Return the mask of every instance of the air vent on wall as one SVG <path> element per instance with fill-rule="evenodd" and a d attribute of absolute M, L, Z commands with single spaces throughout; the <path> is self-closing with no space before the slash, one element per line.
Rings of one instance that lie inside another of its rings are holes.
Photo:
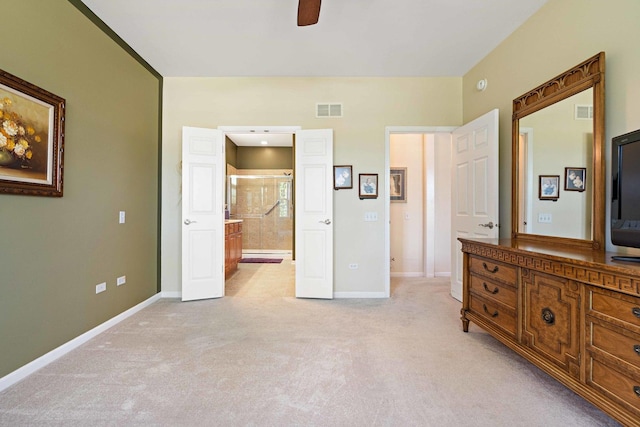
<path fill-rule="evenodd" d="M 575 105 L 575 119 L 578 120 L 588 120 L 593 119 L 593 106 L 591 105 Z"/>
<path fill-rule="evenodd" d="M 341 103 L 316 103 L 316 118 L 340 117 L 344 116 L 343 115 L 343 109 Z"/>

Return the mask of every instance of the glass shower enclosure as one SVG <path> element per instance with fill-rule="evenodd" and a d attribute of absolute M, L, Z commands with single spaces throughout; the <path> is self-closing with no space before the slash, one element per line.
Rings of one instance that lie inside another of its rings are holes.
<path fill-rule="evenodd" d="M 288 175 L 230 175 L 227 179 L 227 207 L 230 219 L 243 219 L 243 236 L 242 241 L 243 253 L 279 253 L 292 251 L 293 243 L 292 176 Z"/>

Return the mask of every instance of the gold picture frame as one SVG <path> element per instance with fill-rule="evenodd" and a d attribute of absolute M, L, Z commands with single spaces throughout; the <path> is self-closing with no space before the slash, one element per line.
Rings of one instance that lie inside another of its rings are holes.
<path fill-rule="evenodd" d="M 0 193 L 41 196 L 58 197 L 63 196 L 63 165 L 65 100 L 37 86 L 27 82 L 5 71 L 0 70 Z"/>

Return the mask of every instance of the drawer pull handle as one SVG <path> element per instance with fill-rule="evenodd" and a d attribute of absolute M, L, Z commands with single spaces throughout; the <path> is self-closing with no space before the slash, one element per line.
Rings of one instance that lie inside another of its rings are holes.
<path fill-rule="evenodd" d="M 497 287 L 495 287 L 495 289 L 493 291 L 489 289 L 486 283 L 487 282 L 483 282 L 483 286 L 486 291 L 490 293 L 495 295 L 496 294 L 499 292 L 499 288 Z"/>
<path fill-rule="evenodd" d="M 635 307 L 632 309 L 632 313 L 635 317 L 640 318 L 640 307 Z"/>
<path fill-rule="evenodd" d="M 483 303 L 483 308 L 486 314 L 487 314 L 494 318 L 498 316 L 499 314 L 500 313 L 496 310 L 494 313 L 490 313 L 486 305 L 484 304 Z"/>
<path fill-rule="evenodd" d="M 494 273 L 498 272 L 499 268 L 496 264 L 493 269 L 490 270 L 488 266 L 485 262 L 483 262 L 483 266 L 485 270 L 493 274 Z M 638 317 L 640 317 L 640 309 L 638 309 L 639 314 Z"/>
<path fill-rule="evenodd" d="M 633 389 L 634 393 L 639 397 L 640 397 L 640 386 L 634 386 Z"/>
<path fill-rule="evenodd" d="M 634 351 L 636 354 L 640 355 L 640 345 L 637 344 L 633 346 Z"/>
<path fill-rule="evenodd" d="M 545 323 L 549 325 L 553 325 L 555 322 L 555 316 L 551 309 L 547 308 L 543 308 L 542 313 L 542 318 Z"/>

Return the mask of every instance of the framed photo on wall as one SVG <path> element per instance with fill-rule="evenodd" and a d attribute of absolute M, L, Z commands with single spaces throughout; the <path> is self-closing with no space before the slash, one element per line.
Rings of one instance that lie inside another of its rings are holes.
<path fill-rule="evenodd" d="M 559 197 L 559 175 L 539 175 L 539 200 L 557 200 Z"/>
<path fill-rule="evenodd" d="M 406 177 L 407 167 L 391 167 L 390 170 L 390 202 L 396 202 L 407 203 L 406 192 Z"/>
<path fill-rule="evenodd" d="M 576 191 L 580 192 L 585 191 L 586 181 L 586 168 L 576 168 L 567 167 L 565 170 L 565 185 L 564 189 L 567 191 Z"/>
<path fill-rule="evenodd" d="M 334 190 L 345 189 L 353 189 L 352 172 L 352 165 L 341 165 L 339 166 L 334 166 Z"/>
<path fill-rule="evenodd" d="M 0 193 L 62 197 L 63 151 L 65 100 L 0 69 Z"/>
<path fill-rule="evenodd" d="M 374 199 L 378 197 L 378 174 L 359 174 L 359 199 Z"/>

